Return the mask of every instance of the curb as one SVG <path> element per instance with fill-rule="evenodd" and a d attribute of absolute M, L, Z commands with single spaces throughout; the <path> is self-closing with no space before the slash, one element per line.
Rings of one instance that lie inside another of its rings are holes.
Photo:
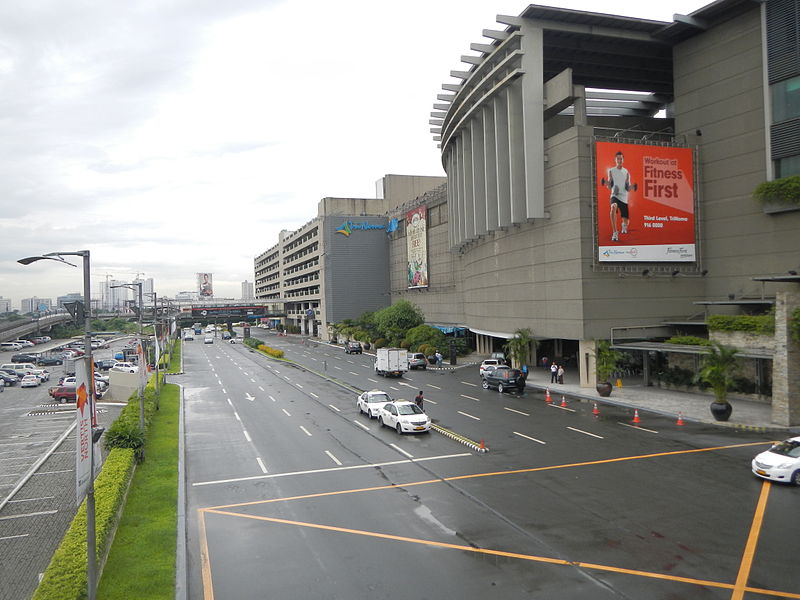
<path fill-rule="evenodd" d="M 481 445 L 465 437 L 450 431 L 438 425 L 431 424 L 431 429 L 453 440 L 463 444 L 480 453 L 485 453 L 490 450 L 485 445 L 482 448 Z"/>

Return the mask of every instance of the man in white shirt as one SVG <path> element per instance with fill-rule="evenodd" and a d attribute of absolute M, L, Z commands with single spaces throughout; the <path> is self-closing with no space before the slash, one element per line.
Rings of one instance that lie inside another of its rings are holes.
<path fill-rule="evenodd" d="M 628 233 L 629 216 L 628 199 L 628 191 L 632 189 L 635 191 L 638 186 L 630 183 L 630 176 L 628 170 L 623 167 L 624 156 L 622 152 L 618 151 L 615 156 L 615 161 L 616 165 L 608 170 L 607 179 L 603 182 L 611 191 L 611 196 L 610 200 L 611 206 L 610 218 L 612 226 L 612 241 L 619 241 L 619 234 L 617 226 L 617 213 L 621 218 L 621 233 L 624 234 Z"/>

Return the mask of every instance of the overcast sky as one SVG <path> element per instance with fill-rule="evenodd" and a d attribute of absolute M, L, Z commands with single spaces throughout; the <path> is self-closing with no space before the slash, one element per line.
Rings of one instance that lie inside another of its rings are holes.
<path fill-rule="evenodd" d="M 324 197 L 375 197 L 375 182 L 385 174 L 444 175 L 427 119 L 451 70 L 467 70 L 460 60 L 485 29 L 502 29 L 495 16 L 520 14 L 528 4 L 503 0 L 306 1 L 232 0 L 72 0 L 4 0 L 0 10 L 0 296 L 12 299 L 12 310 L 27 296 L 50 298 L 82 290 L 81 271 L 46 261 L 22 267 L 16 259 L 54 251 L 91 250 L 93 295 L 107 277 L 130 281 L 138 272 L 153 278 L 159 296 L 196 289 L 195 272 L 213 272 L 216 296 L 239 297 L 241 281 L 254 279 L 253 257 L 275 244 L 280 229 L 294 230 L 316 216 L 318 201 Z M 553 6 L 669 21 L 674 13 L 690 13 L 708 2 L 679 0 L 664 4 L 626 0 L 604 3 L 577 0 L 549 2 Z"/>

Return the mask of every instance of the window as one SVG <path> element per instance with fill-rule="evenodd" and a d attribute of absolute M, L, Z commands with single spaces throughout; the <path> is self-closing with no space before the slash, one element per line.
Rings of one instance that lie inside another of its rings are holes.
<path fill-rule="evenodd" d="M 800 175 L 800 155 L 778 159 L 774 161 L 775 178 L 781 178 L 796 175 Z"/>
<path fill-rule="evenodd" d="M 800 118 L 800 76 L 797 76 L 771 85 L 773 122 L 780 122 L 796 118 Z"/>

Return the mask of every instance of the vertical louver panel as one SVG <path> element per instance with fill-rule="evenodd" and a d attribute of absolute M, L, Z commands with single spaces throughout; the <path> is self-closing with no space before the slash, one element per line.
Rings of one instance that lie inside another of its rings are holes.
<path fill-rule="evenodd" d="M 795 76 L 800 74 L 800 0 L 769 0 L 766 5 L 767 15 L 767 35 L 769 79 L 770 84 Z"/>

